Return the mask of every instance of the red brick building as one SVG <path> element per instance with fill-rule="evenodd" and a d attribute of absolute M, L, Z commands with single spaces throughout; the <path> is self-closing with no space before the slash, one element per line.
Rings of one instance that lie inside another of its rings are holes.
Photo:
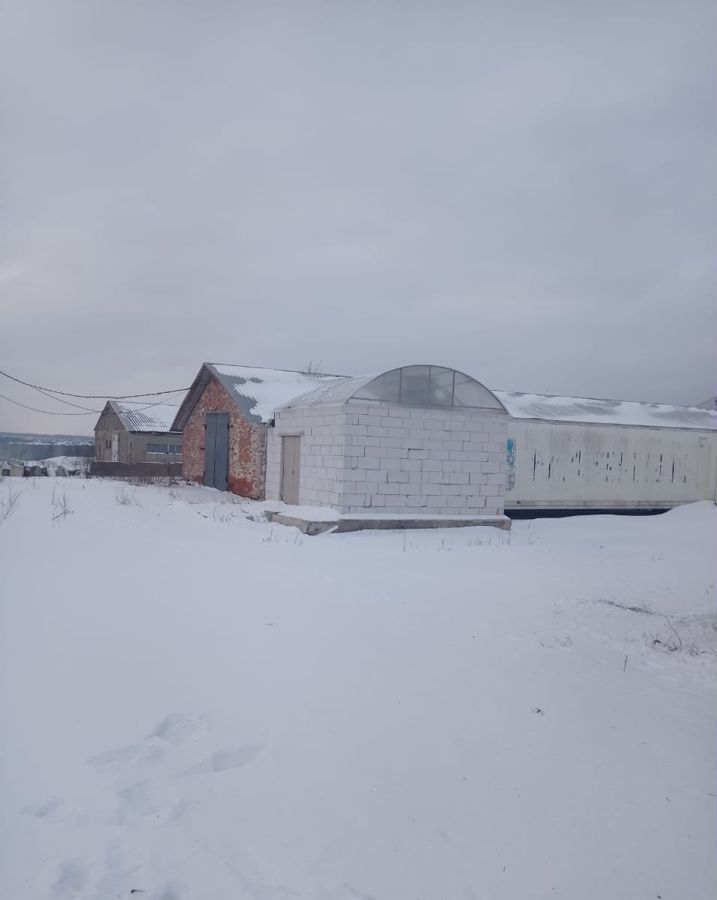
<path fill-rule="evenodd" d="M 186 479 L 255 499 L 264 499 L 265 491 L 267 425 L 272 422 L 275 409 L 282 404 L 311 390 L 337 377 L 311 373 L 220 364 L 204 363 L 179 409 L 171 429 L 183 432 L 183 475 Z"/>

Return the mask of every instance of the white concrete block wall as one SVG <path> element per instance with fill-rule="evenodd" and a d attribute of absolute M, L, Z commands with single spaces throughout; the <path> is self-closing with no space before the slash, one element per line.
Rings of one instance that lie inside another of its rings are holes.
<path fill-rule="evenodd" d="M 302 408 L 279 410 L 276 414 L 274 427 L 269 429 L 267 450 L 266 499 L 278 501 L 281 497 L 282 437 L 286 435 L 300 435 L 301 441 L 299 488 L 299 505 L 340 507 L 345 460 L 346 438 L 344 431 L 344 405 L 328 406 L 321 405 Z"/>
<path fill-rule="evenodd" d="M 277 433 L 276 427 L 267 427 L 266 456 L 266 471 L 265 494 L 266 499 L 271 500 L 279 500 L 281 487 L 280 483 L 281 479 L 281 439 Z"/>
<path fill-rule="evenodd" d="M 363 512 L 463 515 L 503 515 L 506 465 L 507 415 L 493 410 L 414 408 L 391 404 L 350 401 L 344 404 L 278 410 L 267 444 L 267 499 L 280 499 L 282 435 L 301 434 L 300 505 L 329 505 L 344 513 Z"/>
<path fill-rule="evenodd" d="M 341 511 L 348 513 L 375 510 L 382 513 L 485 515 L 501 515 L 503 511 L 503 488 L 506 464 L 507 415 L 494 411 L 414 408 L 390 404 L 371 404 L 349 401 L 346 405 L 346 449 L 344 487 L 340 501 Z"/>

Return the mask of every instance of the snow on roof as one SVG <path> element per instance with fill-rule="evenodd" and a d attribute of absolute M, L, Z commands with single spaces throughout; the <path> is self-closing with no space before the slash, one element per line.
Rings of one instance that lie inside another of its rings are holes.
<path fill-rule="evenodd" d="M 281 405 L 284 408 L 315 405 L 320 404 L 342 403 L 347 401 L 359 390 L 375 378 L 375 374 L 370 376 L 338 377 L 307 392 L 291 398 Z"/>
<path fill-rule="evenodd" d="M 511 392 L 493 391 L 513 418 L 573 422 L 712 430 L 717 430 L 717 413 L 698 407 L 684 407 L 635 401 L 604 400 Z"/>
<path fill-rule="evenodd" d="M 377 376 L 345 376 L 238 365 L 205 363 L 178 412 L 173 407 L 175 430 L 182 429 L 207 378 L 213 376 L 221 383 L 249 421 L 265 423 L 272 421 L 276 410 L 282 408 L 346 402 Z M 493 395 L 513 418 L 538 420 L 674 428 L 716 431 L 717 427 L 717 412 L 698 407 L 686 407 L 642 402 L 558 396 L 516 392 L 492 391 Z"/>
<path fill-rule="evenodd" d="M 513 418 L 573 422 L 696 429 L 701 430 L 717 430 L 717 413 L 698 407 L 684 407 L 635 401 L 606 400 L 513 392 L 491 391 Z M 365 376 L 337 378 L 305 394 L 291 398 L 282 406 L 293 407 L 345 402 L 377 376 Z"/>
<path fill-rule="evenodd" d="M 207 367 L 213 372 L 250 421 L 268 422 L 273 418 L 275 410 L 297 396 L 305 394 L 320 386 L 343 382 L 346 377 L 333 375 L 256 367 L 206 363 Z"/>
<path fill-rule="evenodd" d="M 110 406 L 118 416 L 127 430 L 133 432 L 168 433 L 172 431 L 171 427 L 177 412 L 178 407 L 165 404 L 158 404 L 136 408 L 118 401 L 109 401 Z"/>

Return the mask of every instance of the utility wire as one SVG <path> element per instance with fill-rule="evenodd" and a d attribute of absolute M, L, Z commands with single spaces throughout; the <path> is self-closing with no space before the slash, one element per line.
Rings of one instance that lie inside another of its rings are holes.
<path fill-rule="evenodd" d="M 148 405 L 142 406 L 143 409 L 149 408 L 152 406 L 165 404 L 168 405 L 176 405 L 173 403 L 169 402 L 165 398 L 155 402 Z M 139 400 L 130 400 L 122 397 L 122 401 L 127 405 L 134 404 L 140 404 L 145 403 L 145 401 Z M 172 393 L 185 393 L 184 389 Z M 138 409 L 133 411 L 139 411 Z M 180 404 L 176 404 L 177 406 Z"/>
<path fill-rule="evenodd" d="M 150 409 L 156 406 L 163 405 L 172 406 L 178 409 L 180 404 L 175 404 L 167 403 L 163 400 L 161 400 L 156 402 L 131 410 L 132 413 L 141 412 L 145 410 Z"/>
<path fill-rule="evenodd" d="M 22 385 L 41 391 L 82 399 L 110 399 L 119 400 L 136 398 L 157 396 L 189 391 L 189 388 L 185 388 L 127 395 L 89 395 L 67 392 L 36 385 L 17 378 L 1 370 L 0 375 Z"/>
<path fill-rule="evenodd" d="M 94 410 L 90 410 L 86 412 L 65 412 L 51 411 L 39 409 L 19 402 L 0 393 L 0 398 L 20 407 L 37 412 L 50 415 L 71 416 L 76 416 L 94 414 L 98 413 Z"/>
<path fill-rule="evenodd" d="M 97 410 L 59 398 L 37 387 L 36 390 L 44 396 L 56 402 L 65 404 L 65 405 L 89 412 L 99 413 L 102 411 Z"/>
<path fill-rule="evenodd" d="M 5 400 L 19 407 L 40 413 L 51 415 L 66 416 L 85 415 L 92 414 L 97 415 L 101 414 L 102 410 L 98 410 L 86 408 L 86 412 L 76 412 L 50 411 L 37 408 L 24 404 L 0 393 L 0 398 Z M 173 406 L 175 404 L 166 404 L 165 401 L 159 401 L 154 403 L 145 405 L 131 411 L 134 412 L 141 412 L 152 408 L 156 406 L 163 405 Z M 60 399 L 55 398 L 48 394 L 45 395 L 53 399 Z M 58 401 L 62 403 L 68 401 Z M 77 404 L 69 404 L 75 406 Z"/>

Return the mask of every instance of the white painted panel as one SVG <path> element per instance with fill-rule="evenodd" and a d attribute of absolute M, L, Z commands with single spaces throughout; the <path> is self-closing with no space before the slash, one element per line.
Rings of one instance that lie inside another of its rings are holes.
<path fill-rule="evenodd" d="M 522 421 L 510 419 L 507 438 L 513 441 L 513 465 L 508 468 L 506 508 L 609 508 L 670 507 L 682 503 L 715 498 L 717 459 L 717 435 L 686 430 Z"/>

